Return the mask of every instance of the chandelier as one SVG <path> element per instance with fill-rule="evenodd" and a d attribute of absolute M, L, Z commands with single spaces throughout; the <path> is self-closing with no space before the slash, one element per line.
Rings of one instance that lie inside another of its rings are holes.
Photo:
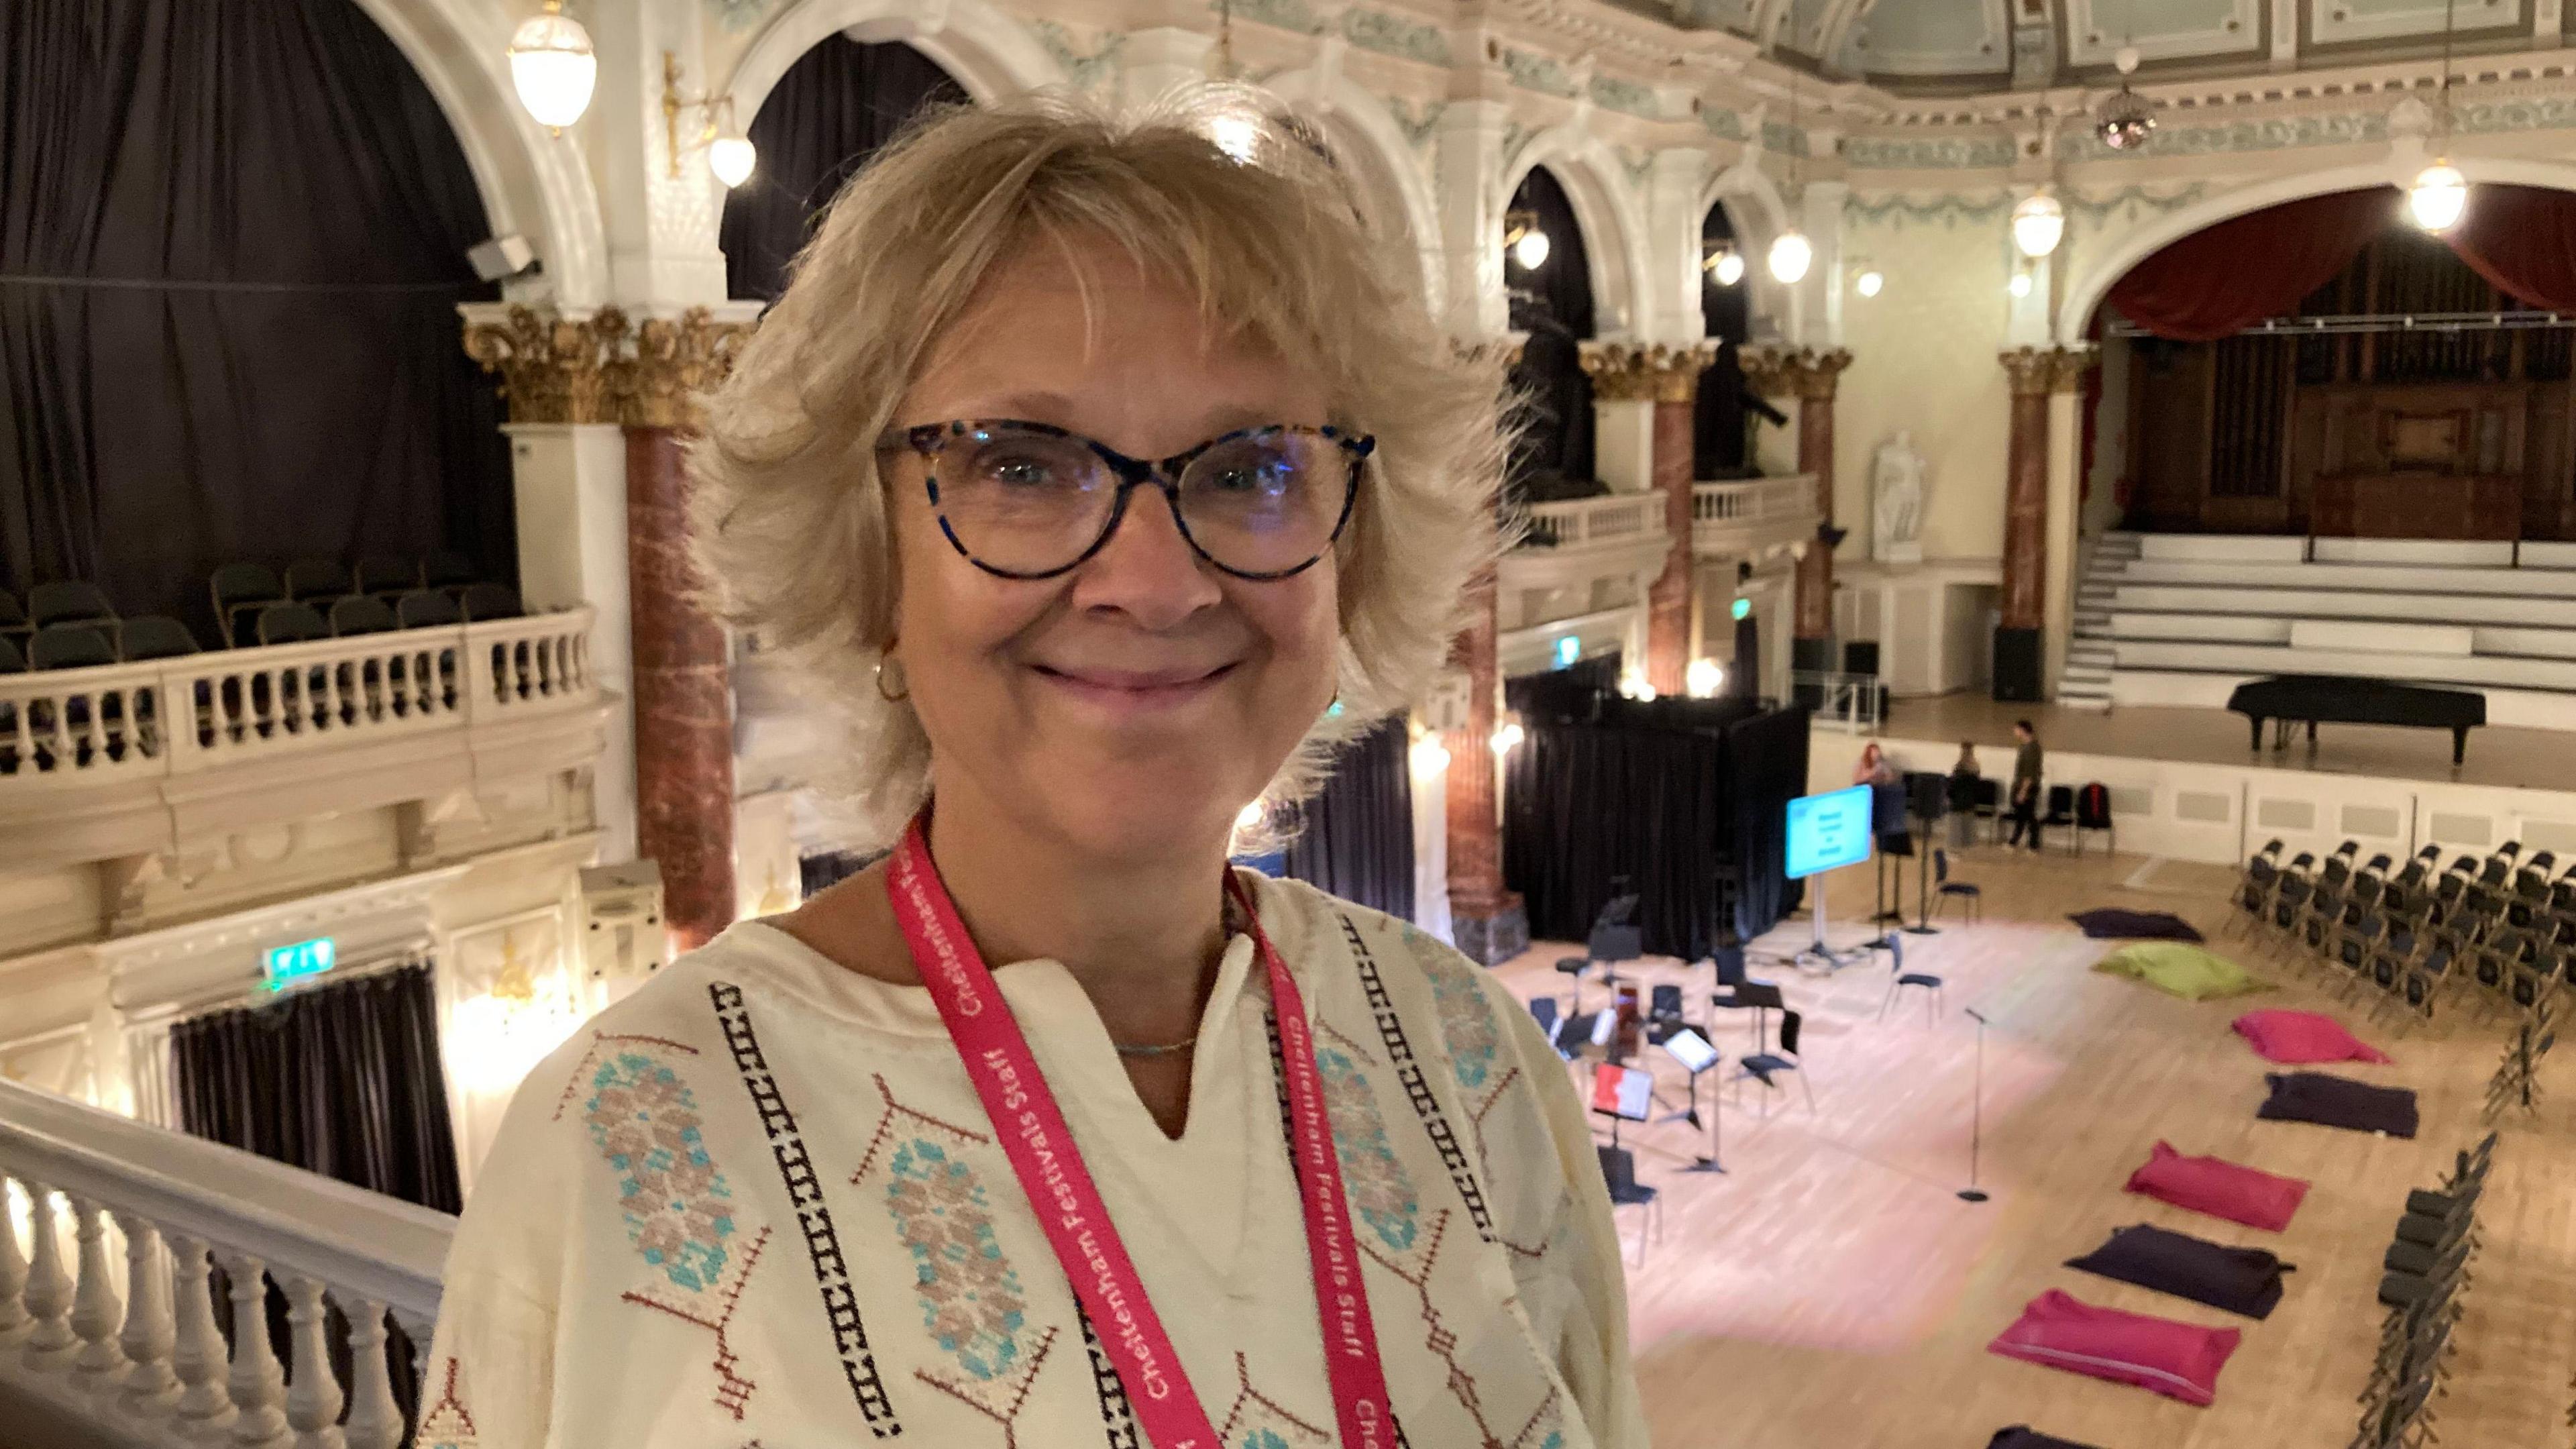
<path fill-rule="evenodd" d="M 2135 46 L 2124 46 L 2114 60 L 2123 78 L 2120 89 L 2104 103 L 2095 121 L 2094 132 L 2103 145 L 2115 151 L 2132 151 L 2143 147 L 2152 135 L 2156 122 L 2149 106 L 2133 89 L 2128 79 L 2139 63 L 2139 53 Z"/>

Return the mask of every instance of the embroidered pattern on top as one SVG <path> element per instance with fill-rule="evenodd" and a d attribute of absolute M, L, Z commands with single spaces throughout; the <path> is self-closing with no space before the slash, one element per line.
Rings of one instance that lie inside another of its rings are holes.
<path fill-rule="evenodd" d="M 1238 1390 L 1217 1437 L 1227 1449 L 1299 1449 L 1303 1446 L 1319 1446 L 1328 1449 L 1337 1442 L 1333 1432 L 1303 1419 L 1253 1388 L 1249 1379 L 1247 1355 L 1240 1351 L 1234 1354 Z"/>
<path fill-rule="evenodd" d="M 756 1384 L 736 1371 L 740 1363 L 729 1341 L 728 1326 L 769 1235 L 766 1229 L 744 1233 L 725 1177 L 706 1148 L 699 1104 L 676 1068 L 640 1047 L 629 1045 L 604 1054 L 594 1051 L 584 1114 L 590 1137 L 618 1179 L 620 1207 L 630 1242 L 654 1276 L 619 1297 L 710 1331 L 715 1337 L 716 1405 L 740 1422 Z"/>
<path fill-rule="evenodd" d="M 1482 1239 L 1492 1242 L 1495 1232 L 1482 1190 L 1435 1095 L 1430 1090 L 1374 960 L 1353 919 L 1345 913 L 1339 916 L 1346 942 L 1351 949 L 1374 1022 L 1408 1100 L 1423 1125 Z"/>
<path fill-rule="evenodd" d="M 461 1363 L 452 1356 L 443 1358 L 442 1391 L 437 1401 L 419 1417 L 414 1437 L 419 1449 L 479 1449 L 480 1443 L 471 1413 L 463 1401 Z"/>
<path fill-rule="evenodd" d="M 851 1391 L 873 1436 L 880 1439 L 897 1437 L 904 1431 L 876 1365 L 834 1224 L 800 1132 L 760 1049 L 739 987 L 717 981 L 709 985 L 710 998 L 740 1076 L 762 1123 L 805 1241 L 826 1318 Z"/>

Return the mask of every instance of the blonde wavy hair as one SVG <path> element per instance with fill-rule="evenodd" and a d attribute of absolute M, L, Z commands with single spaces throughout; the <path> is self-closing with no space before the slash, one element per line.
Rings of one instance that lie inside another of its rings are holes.
<path fill-rule="evenodd" d="M 868 830 L 889 838 L 927 796 L 930 744 L 910 704 L 881 699 L 872 674 L 894 641 L 899 581 L 878 447 L 933 349 L 992 267 L 1040 240 L 1104 239 L 1193 295 L 1216 334 L 1311 368 L 1326 381 L 1332 422 L 1378 438 L 1338 550 L 1338 706 L 1319 718 L 1264 793 L 1274 803 L 1300 799 L 1318 785 L 1335 746 L 1416 699 L 1445 659 L 1471 579 L 1498 555 L 1495 503 L 1505 459 L 1502 358 L 1455 348 L 1426 309 L 1412 244 L 1375 223 L 1315 132 L 1270 118 L 1244 92 L 1209 86 L 1121 118 L 1061 94 L 930 115 L 872 160 L 842 191 L 795 262 L 789 286 L 742 349 L 729 379 L 707 400 L 705 432 L 692 449 L 694 545 L 715 611 L 784 659 L 829 726 L 815 779 Z"/>

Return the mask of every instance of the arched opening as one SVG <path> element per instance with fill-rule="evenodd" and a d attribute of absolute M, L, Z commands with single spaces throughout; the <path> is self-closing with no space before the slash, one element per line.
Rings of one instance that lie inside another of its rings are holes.
<path fill-rule="evenodd" d="M 1705 337 L 1718 344 L 1716 358 L 1702 371 L 1697 386 L 1694 423 L 1694 478 L 1701 480 L 1719 480 L 1751 476 L 1754 453 L 1749 430 L 1750 418 L 1761 415 L 1749 409 L 1740 364 L 1740 349 L 1751 333 L 1750 267 L 1724 204 L 1712 204 L 1704 215 L 1700 240 L 1701 308 Z M 1729 269 L 1735 280 L 1723 280 L 1713 263 L 1731 253 L 1743 270 Z"/>
<path fill-rule="evenodd" d="M 2242 215 L 2168 244 L 2108 287 L 2101 325 L 2110 375 L 2101 404 L 2088 413 L 2088 438 L 2113 437 L 2123 451 L 2113 497 L 2087 510 L 2145 530 L 2461 540 L 2576 537 L 2576 336 L 2560 318 L 2576 306 L 2576 273 L 2557 241 L 2576 220 L 2576 194 L 2533 187 L 2481 185 L 2467 220 L 2438 236 L 2412 225 L 2394 188 L 2378 186 L 2308 197 Z M 2087 484 L 2110 468 L 2092 459 Z"/>
<path fill-rule="evenodd" d="M 209 600 L 209 574 L 224 564 L 350 563 L 380 555 L 417 564 L 452 553 L 481 578 L 510 579 L 516 559 L 512 477 L 495 394 L 458 346 L 457 303 L 496 297 L 465 256 L 491 232 L 472 169 L 434 95 L 386 31 L 350 0 L 211 7 L 119 0 L 117 4 L 11 6 L 0 21 L 0 86 L 49 123 L 0 133 L 0 213 L 25 220 L 0 232 L 0 382 L 8 393 L 0 445 L 0 574 L 10 588 L 67 579 L 95 584 L 120 616 L 173 615 L 206 647 L 226 640 Z"/>
<path fill-rule="evenodd" d="M 719 234 L 731 297 L 775 301 L 785 285 L 790 265 L 818 219 L 852 175 L 928 107 L 972 104 L 966 89 L 940 64 L 905 42 L 863 43 L 834 32 L 797 59 L 767 93 L 747 130 L 761 161 L 753 178 L 726 198 Z"/>
<path fill-rule="evenodd" d="M 1529 502 L 1590 496 L 1603 491 L 1595 475 L 1595 428 L 1592 384 L 1580 365 L 1579 343 L 1595 336 L 1594 301 L 1587 241 L 1564 189 L 1545 166 L 1532 167 L 1515 192 L 1509 208 L 1548 239 L 1545 254 L 1533 268 L 1514 250 L 1506 250 L 1505 270 L 1510 299 L 1510 327 L 1526 338 L 1511 380 L 1527 411 L 1516 443 L 1509 477 L 1516 498 Z"/>

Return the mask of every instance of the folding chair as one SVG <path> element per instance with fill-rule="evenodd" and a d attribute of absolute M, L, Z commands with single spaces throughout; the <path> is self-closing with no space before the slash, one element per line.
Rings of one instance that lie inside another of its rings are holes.
<path fill-rule="evenodd" d="M 1932 914 L 1937 917 L 1948 901 L 1955 898 L 1963 902 L 1963 913 L 1972 924 L 1982 919 L 1982 889 L 1976 884 L 1951 880 L 1946 850 L 1936 847 L 1933 852 L 1935 875 L 1935 901 Z"/>
<path fill-rule="evenodd" d="M 1802 1013 L 1783 1008 L 1778 1048 L 1739 1058 L 1740 1071 L 1733 1081 L 1736 1085 L 1749 1078 L 1760 1080 L 1766 1090 L 1765 1113 L 1767 1117 L 1768 1091 L 1777 1085 L 1771 1080 L 1774 1073 L 1795 1072 L 1813 1113 L 1814 1109 L 1812 1086 L 1803 1068 L 1803 1062 L 1799 1049 L 1803 1019 Z"/>
<path fill-rule="evenodd" d="M 1636 1182 L 1634 1154 L 1626 1148 L 1596 1143 L 1598 1159 L 1615 1213 L 1619 1207 L 1636 1206 L 1643 1210 L 1640 1228 L 1638 1266 L 1644 1266 L 1648 1239 L 1660 1231 L 1663 1211 L 1658 1190 Z"/>

